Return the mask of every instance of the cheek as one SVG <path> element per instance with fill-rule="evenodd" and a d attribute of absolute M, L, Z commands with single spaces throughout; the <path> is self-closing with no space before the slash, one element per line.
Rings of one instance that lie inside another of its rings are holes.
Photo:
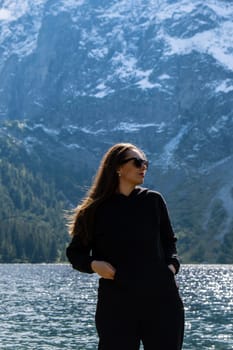
<path fill-rule="evenodd" d="M 125 172 L 124 177 L 123 175 L 122 179 L 134 184 L 137 184 L 139 179 L 138 178 L 136 172 L 135 174 L 135 170 L 130 170 L 127 172 Z"/>
<path fill-rule="evenodd" d="M 123 173 L 122 174 L 123 176 L 127 178 L 128 177 L 129 177 L 133 176 L 135 172 L 131 169 L 125 169 Z"/>

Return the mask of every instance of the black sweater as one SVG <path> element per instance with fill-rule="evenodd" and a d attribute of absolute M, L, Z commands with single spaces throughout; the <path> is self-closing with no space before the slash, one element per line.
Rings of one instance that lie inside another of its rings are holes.
<path fill-rule="evenodd" d="M 102 204 L 96 211 L 93 238 L 91 242 L 87 245 L 83 244 L 78 235 L 75 235 L 67 249 L 67 257 L 74 268 L 82 272 L 93 273 L 90 263 L 94 260 L 102 260 L 111 263 L 116 269 L 116 274 L 114 279 L 118 279 L 123 283 L 127 281 L 127 284 L 133 285 L 139 278 L 144 279 L 150 279 L 159 264 L 173 264 L 177 273 L 179 269 L 179 261 L 177 257 L 176 244 L 176 239 L 173 232 L 165 203 L 161 195 L 157 192 L 138 187 L 133 190 L 129 196 L 121 194 L 116 194 Z"/>

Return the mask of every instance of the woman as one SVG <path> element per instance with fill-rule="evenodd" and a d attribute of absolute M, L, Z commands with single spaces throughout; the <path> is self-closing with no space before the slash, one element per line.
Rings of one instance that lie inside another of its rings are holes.
<path fill-rule="evenodd" d="M 67 249 L 67 256 L 73 267 L 81 272 L 96 273 L 100 276 L 98 292 L 98 299 L 96 311 L 96 326 L 99 337 L 99 350 L 139 350 L 141 340 L 145 350 L 178 350 L 182 348 L 184 322 L 183 305 L 175 281 L 174 274 L 178 273 L 179 265 L 175 243 L 176 239 L 173 232 L 164 200 L 159 193 L 137 186 L 143 183 L 148 166 L 148 162 L 143 152 L 134 145 L 125 143 L 119 143 L 110 148 L 103 158 L 93 183 L 86 197 L 76 210 L 70 226 L 70 232 L 73 238 Z"/>

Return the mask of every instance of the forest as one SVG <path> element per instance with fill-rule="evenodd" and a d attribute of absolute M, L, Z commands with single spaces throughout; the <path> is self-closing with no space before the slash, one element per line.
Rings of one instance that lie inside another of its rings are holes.
<path fill-rule="evenodd" d="M 0 217 L 0 262 L 4 263 L 15 262 L 27 262 L 36 263 L 65 261 L 65 255 L 64 247 L 69 238 L 67 233 L 65 215 L 65 207 L 67 210 L 67 203 L 62 192 L 57 189 L 52 181 L 48 180 L 46 181 L 39 169 L 33 169 L 35 165 L 32 161 L 30 169 L 27 167 L 30 163 L 30 156 L 18 145 L 8 138 L 1 138 L 0 179 L 0 196 L 1 200 Z"/>

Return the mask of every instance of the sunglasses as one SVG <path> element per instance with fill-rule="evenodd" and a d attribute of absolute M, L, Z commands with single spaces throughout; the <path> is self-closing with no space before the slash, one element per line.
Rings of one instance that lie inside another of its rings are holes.
<path fill-rule="evenodd" d="M 121 164 L 124 164 L 132 160 L 133 160 L 133 163 L 136 168 L 141 168 L 142 166 L 146 166 L 147 170 L 148 169 L 149 163 L 147 160 L 135 157 L 130 157 L 132 158 L 128 158 L 122 161 Z"/>

